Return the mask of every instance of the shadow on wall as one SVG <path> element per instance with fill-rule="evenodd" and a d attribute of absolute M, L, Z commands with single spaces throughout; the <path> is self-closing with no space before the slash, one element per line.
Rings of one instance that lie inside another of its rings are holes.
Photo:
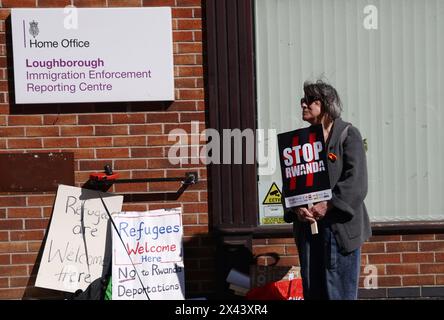
<path fill-rule="evenodd" d="M 13 55 L 12 36 L 11 17 L 9 16 L 5 22 L 6 46 L 8 81 L 9 114 L 13 115 L 34 114 L 59 114 L 82 113 L 136 112 L 161 111 L 167 111 L 175 101 L 160 101 L 140 102 L 88 103 L 73 103 L 37 104 L 15 104 L 15 94 L 13 64 Z"/>
<path fill-rule="evenodd" d="M 244 244 L 224 243 L 221 241 L 217 247 L 217 254 L 216 258 L 217 270 L 217 291 L 214 299 L 233 300 L 239 300 L 244 299 L 236 294 L 229 288 L 230 284 L 226 280 L 231 270 L 235 270 L 245 275 L 250 275 L 250 265 L 255 262 L 252 252 Z"/>

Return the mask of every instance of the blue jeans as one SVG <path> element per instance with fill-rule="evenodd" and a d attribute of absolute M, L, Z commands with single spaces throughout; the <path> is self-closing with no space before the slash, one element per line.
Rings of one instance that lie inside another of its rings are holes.
<path fill-rule="evenodd" d="M 330 226 L 323 224 L 323 221 L 318 221 L 319 234 L 312 236 L 309 223 L 301 223 L 301 227 L 296 237 L 296 243 L 298 248 L 301 267 L 301 274 L 303 282 L 304 299 L 309 300 L 356 300 L 358 288 L 360 267 L 360 257 L 361 249 L 359 248 L 349 253 L 341 253 L 336 241 L 335 237 L 331 230 Z"/>

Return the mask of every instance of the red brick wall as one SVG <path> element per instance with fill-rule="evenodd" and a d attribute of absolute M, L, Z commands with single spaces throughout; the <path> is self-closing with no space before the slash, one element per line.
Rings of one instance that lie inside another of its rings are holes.
<path fill-rule="evenodd" d="M 370 275 L 370 271 L 364 272 L 366 266 L 371 265 L 377 267 L 378 283 L 378 287 L 385 287 L 438 286 L 444 286 L 444 234 L 423 234 L 421 235 L 405 235 L 373 236 L 369 241 L 365 243 L 362 249 L 361 260 L 361 270 L 360 287 L 364 289 L 364 277 Z M 273 252 L 282 256 L 277 265 L 287 266 L 292 265 L 299 265 L 297 250 L 292 239 L 256 239 L 254 242 L 254 248 L 253 252 L 255 255 Z M 270 257 L 261 257 L 258 262 L 263 265 L 269 265 L 275 260 Z"/>
<path fill-rule="evenodd" d="M 171 129 L 182 128 L 190 132 L 190 121 L 201 121 L 203 130 L 205 117 L 202 55 L 202 13 L 200 0 L 96 0 L 92 1 L 42 0 L 2 0 L 0 12 L 0 153 L 40 152 L 73 152 L 75 156 L 75 182 L 78 187 L 86 182 L 91 172 L 103 171 L 103 166 L 108 163 L 124 178 L 171 177 L 184 175 L 185 171 L 199 171 L 199 183 L 191 187 L 180 197 L 179 201 L 126 203 L 123 210 L 142 210 L 181 206 L 184 213 L 183 217 L 186 253 L 185 257 L 186 283 L 187 293 L 209 292 L 213 286 L 213 247 L 208 238 L 208 216 L 206 170 L 205 166 L 193 164 L 182 167 L 170 164 L 167 158 L 169 144 L 167 134 Z M 6 20 L 12 7 L 62 7 L 68 4 L 73 4 L 78 7 L 155 6 L 171 6 L 173 16 L 175 79 L 175 102 L 170 105 L 148 103 L 99 105 L 90 104 L 74 105 L 60 105 L 58 114 L 52 106 L 22 106 L 9 104 L 8 73 L 13 71 L 7 65 L 8 57 L 11 53 L 11 44 L 6 44 Z M 51 292 L 33 287 L 37 269 L 35 264 L 50 217 L 55 193 L 4 194 L 0 195 L 0 299 L 10 298 L 14 299 L 44 297 L 50 296 Z M 117 185 L 112 191 L 121 193 L 177 191 L 181 185 L 177 183 L 125 184 Z"/>

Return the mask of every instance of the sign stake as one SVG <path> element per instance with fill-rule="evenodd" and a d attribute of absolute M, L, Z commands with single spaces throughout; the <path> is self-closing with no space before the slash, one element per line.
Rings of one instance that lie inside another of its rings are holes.
<path fill-rule="evenodd" d="M 312 235 L 318 234 L 318 228 L 317 223 L 316 221 L 311 223 L 311 231 Z M 311 209 L 313 207 L 313 203 L 309 203 L 308 205 L 308 209 Z"/>

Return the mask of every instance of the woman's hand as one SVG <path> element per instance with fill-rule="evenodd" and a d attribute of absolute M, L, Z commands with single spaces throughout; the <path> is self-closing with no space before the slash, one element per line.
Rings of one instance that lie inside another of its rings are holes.
<path fill-rule="evenodd" d="M 299 221 L 305 222 L 309 222 L 311 223 L 316 222 L 316 221 L 313 215 L 307 208 L 303 207 L 297 207 L 293 209 L 296 214 Z"/>
<path fill-rule="evenodd" d="M 331 202 L 323 201 L 318 203 L 317 203 L 310 208 L 309 210 L 315 220 L 319 220 L 322 219 L 331 208 L 332 207 L 330 203 Z"/>

